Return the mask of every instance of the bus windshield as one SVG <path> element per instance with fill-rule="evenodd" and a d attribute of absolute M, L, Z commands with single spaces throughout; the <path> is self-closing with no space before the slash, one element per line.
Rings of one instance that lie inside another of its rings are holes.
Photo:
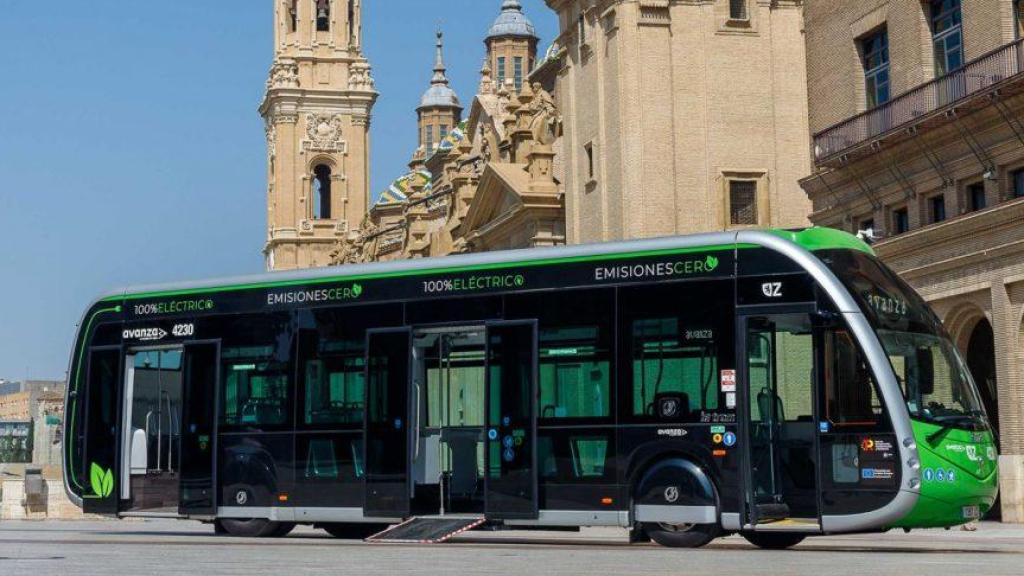
<path fill-rule="evenodd" d="M 973 381 L 962 358 L 937 317 L 915 291 L 876 258 L 865 253 L 852 250 L 822 251 L 819 256 L 851 292 L 878 334 L 903 392 L 911 417 L 918 420 L 942 426 L 974 430 L 988 430 L 987 417 Z"/>

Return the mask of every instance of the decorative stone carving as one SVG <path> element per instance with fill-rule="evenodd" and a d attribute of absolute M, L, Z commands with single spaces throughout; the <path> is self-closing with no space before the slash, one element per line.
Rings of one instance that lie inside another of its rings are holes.
<path fill-rule="evenodd" d="M 267 89 L 276 89 L 299 88 L 299 72 L 297 63 L 293 60 L 289 59 L 282 59 L 275 62 L 271 69 L 267 85 Z"/>
<path fill-rule="evenodd" d="M 375 87 L 375 80 L 372 78 L 370 65 L 366 62 L 353 62 L 349 68 L 349 79 L 348 84 L 349 90 L 356 91 L 374 91 Z"/>
<path fill-rule="evenodd" d="M 481 95 L 489 95 L 494 93 L 494 83 L 492 77 L 492 71 L 489 63 L 485 57 L 483 66 L 480 72 L 481 76 L 481 80 L 479 85 L 478 92 Z"/>
<path fill-rule="evenodd" d="M 319 152 L 345 152 L 345 142 L 343 138 L 343 130 L 344 120 L 341 115 L 333 114 L 308 114 L 306 118 L 306 139 L 302 141 L 303 150 Z"/>
<path fill-rule="evenodd" d="M 273 115 L 272 120 L 274 124 L 283 123 L 296 124 L 298 121 L 298 114 L 294 112 L 281 112 Z"/>
<path fill-rule="evenodd" d="M 276 125 L 268 120 L 265 124 L 265 131 L 267 143 L 268 155 L 268 162 L 272 162 L 276 157 Z"/>
<path fill-rule="evenodd" d="M 532 85 L 533 97 L 529 107 L 529 112 L 533 116 L 529 125 L 535 141 L 543 145 L 552 145 L 558 136 L 562 120 L 555 103 L 553 96 L 538 83 Z"/>

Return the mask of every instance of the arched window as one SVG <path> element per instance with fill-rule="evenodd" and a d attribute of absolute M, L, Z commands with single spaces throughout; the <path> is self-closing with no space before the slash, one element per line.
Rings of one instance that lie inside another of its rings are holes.
<path fill-rule="evenodd" d="M 314 170 L 313 193 L 313 205 L 314 217 L 317 219 L 331 219 L 331 169 L 327 166 L 322 164 L 316 166 Z"/>
<path fill-rule="evenodd" d="M 289 31 L 293 33 L 297 31 L 297 17 L 298 5 L 297 7 L 298 0 L 289 0 L 288 5 Z"/>
<path fill-rule="evenodd" d="M 330 30 L 330 4 L 329 0 L 317 0 L 317 14 L 316 23 L 317 31 L 326 32 Z"/>

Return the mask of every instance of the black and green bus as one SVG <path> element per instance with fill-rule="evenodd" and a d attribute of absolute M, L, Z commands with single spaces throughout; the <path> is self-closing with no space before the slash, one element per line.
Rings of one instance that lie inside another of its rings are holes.
<path fill-rule="evenodd" d="M 794 231 L 742 231 L 615 243 L 463 255 L 120 290 L 89 306 L 78 330 L 69 370 L 64 471 L 68 495 L 87 512 L 121 517 L 158 516 L 202 520 L 236 535 L 281 536 L 298 524 L 318 526 L 337 536 L 361 535 L 409 519 L 475 518 L 492 528 L 619 526 L 668 546 L 698 547 L 721 535 L 739 533 L 762 547 L 788 547 L 811 535 L 959 525 L 985 515 L 997 497 L 997 457 L 992 430 L 963 359 L 927 304 L 854 236 L 825 228 Z"/>

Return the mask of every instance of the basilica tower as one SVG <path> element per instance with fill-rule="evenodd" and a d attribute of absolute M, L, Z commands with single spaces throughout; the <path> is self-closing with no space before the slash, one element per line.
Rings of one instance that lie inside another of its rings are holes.
<path fill-rule="evenodd" d="M 517 93 L 521 90 L 524 80 L 534 68 L 539 40 L 534 26 L 524 13 L 520 0 L 503 0 L 500 13 L 490 28 L 485 41 L 487 52 L 487 63 L 498 88 L 511 82 L 513 92 Z"/>
<path fill-rule="evenodd" d="M 341 239 L 357 231 L 370 202 L 369 179 L 369 130 L 372 109 L 377 97 L 368 61 L 362 53 L 361 0 L 274 0 L 274 58 L 265 96 L 259 111 L 265 122 L 268 144 L 268 235 L 264 250 L 268 270 L 282 270 L 323 266 L 330 262 L 330 253 Z"/>
<path fill-rule="evenodd" d="M 437 31 L 435 62 L 430 86 L 421 98 L 420 104 L 416 109 L 418 121 L 418 145 L 410 165 L 413 170 L 421 168 L 424 161 L 429 158 L 441 143 L 460 123 L 463 109 L 456 92 L 451 88 L 444 59 L 443 46 L 443 32 Z"/>

